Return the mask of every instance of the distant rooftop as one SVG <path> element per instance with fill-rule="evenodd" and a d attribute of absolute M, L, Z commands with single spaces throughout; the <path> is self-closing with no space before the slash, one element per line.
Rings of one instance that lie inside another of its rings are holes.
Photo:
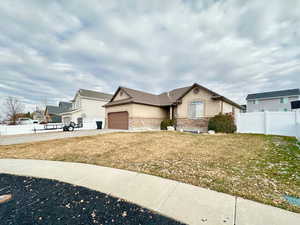
<path fill-rule="evenodd" d="M 300 95 L 300 89 L 287 89 L 289 90 L 284 90 L 268 92 L 257 93 L 253 94 L 249 94 L 246 99 L 247 100 L 259 99 L 264 98 L 284 97 L 291 96 L 296 96 Z"/>
<path fill-rule="evenodd" d="M 48 114 L 59 115 L 61 113 L 68 111 L 68 109 L 61 108 L 57 106 L 47 105 L 46 107 L 46 111 L 48 111 Z"/>
<path fill-rule="evenodd" d="M 59 108 L 63 109 L 64 110 L 68 110 L 72 108 L 72 103 L 70 102 L 65 102 L 61 101 L 60 103 L 59 101 Z"/>
<path fill-rule="evenodd" d="M 79 92 L 81 96 L 83 96 L 91 98 L 102 99 L 107 100 L 109 101 L 112 97 L 113 95 L 105 93 L 89 90 L 83 89 L 79 89 Z"/>

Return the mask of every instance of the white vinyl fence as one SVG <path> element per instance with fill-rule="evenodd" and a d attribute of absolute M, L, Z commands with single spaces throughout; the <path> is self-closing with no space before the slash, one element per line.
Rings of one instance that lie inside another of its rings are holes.
<path fill-rule="evenodd" d="M 38 133 L 49 132 L 62 131 L 62 129 L 45 129 L 45 125 L 39 124 L 29 124 L 27 125 L 0 125 L 0 136 L 3 135 L 10 135 L 25 134 Z M 104 125 L 104 120 L 89 120 L 83 122 L 83 127 L 78 129 L 80 130 L 84 130 L 97 129 L 96 121 L 102 121 L 102 129 L 104 128 L 105 124 Z M 50 124 L 52 123 L 48 124 L 48 128 L 50 128 L 56 125 L 56 124 Z M 59 127 L 59 125 L 63 125 L 61 124 L 57 124 Z"/>
<path fill-rule="evenodd" d="M 44 125 L 38 124 L 29 124 L 27 125 L 0 125 L 0 135 L 11 135 L 24 134 L 28 134 L 38 132 L 46 132 L 51 130 L 44 130 Z M 52 129 L 51 131 L 53 131 Z"/>
<path fill-rule="evenodd" d="M 262 112 L 242 113 L 238 114 L 236 118 L 237 132 L 240 133 L 251 133 L 268 134 L 288 136 L 294 136 L 300 139 L 300 111 L 294 111 L 292 112 Z"/>

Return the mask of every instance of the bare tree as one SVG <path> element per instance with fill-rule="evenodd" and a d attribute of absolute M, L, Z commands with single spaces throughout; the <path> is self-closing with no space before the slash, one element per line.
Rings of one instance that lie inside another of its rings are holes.
<path fill-rule="evenodd" d="M 46 96 L 42 98 L 41 104 L 41 108 L 44 109 L 45 109 L 48 104 L 48 100 L 47 96 Z"/>
<path fill-rule="evenodd" d="M 7 97 L 6 102 L 5 100 L 4 106 L 6 110 L 6 114 L 9 121 L 10 120 L 12 125 L 15 125 L 16 123 L 17 118 L 18 114 L 23 112 L 24 108 L 24 105 L 22 104 L 18 98 L 9 96 L 11 97 Z"/>

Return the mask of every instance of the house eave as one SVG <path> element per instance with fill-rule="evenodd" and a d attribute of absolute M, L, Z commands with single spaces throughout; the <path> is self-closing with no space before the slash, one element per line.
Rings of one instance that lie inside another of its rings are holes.
<path fill-rule="evenodd" d="M 135 101 L 127 101 L 129 102 L 122 103 L 118 103 L 110 105 L 104 105 L 103 107 L 107 108 L 117 106 L 131 104 L 136 104 L 145 105 L 157 107 L 162 107 L 171 106 L 169 105 L 161 105 L 151 104 Z"/>
<path fill-rule="evenodd" d="M 67 112 L 63 112 L 58 115 L 62 115 L 61 116 L 70 114 L 81 111 L 81 109 L 75 109 L 77 110 L 72 110 Z"/>
<path fill-rule="evenodd" d="M 268 97 L 254 98 L 248 98 L 247 96 L 246 100 L 248 101 L 249 100 L 261 100 L 276 99 L 280 98 L 293 97 L 300 97 L 300 95 L 287 95 L 283 96 L 279 96 L 273 97 Z"/>

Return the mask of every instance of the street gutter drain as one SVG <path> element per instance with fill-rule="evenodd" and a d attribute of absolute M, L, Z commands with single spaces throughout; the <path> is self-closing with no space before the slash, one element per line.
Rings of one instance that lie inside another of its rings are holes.
<path fill-rule="evenodd" d="M 11 194 L 6 194 L 8 195 L 0 195 L 0 204 L 3 203 L 7 202 L 7 201 L 11 200 L 12 196 Z"/>

